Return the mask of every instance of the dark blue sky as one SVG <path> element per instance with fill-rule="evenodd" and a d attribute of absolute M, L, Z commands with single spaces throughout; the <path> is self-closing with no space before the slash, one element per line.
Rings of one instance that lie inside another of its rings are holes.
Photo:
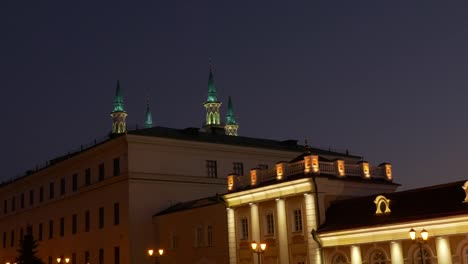
<path fill-rule="evenodd" d="M 429 185 L 468 178 L 465 171 L 468 146 L 468 51 L 468 2 L 451 3 L 438 1 L 145 1 L 141 3 L 126 1 L 1 1 L 0 6 L 0 67 L 3 123 L 0 135 L 3 140 L 1 156 L 2 179 L 7 179 L 48 160 L 107 134 L 111 124 L 110 116 L 116 80 L 121 82 L 130 127 L 144 123 L 145 99 L 149 93 L 155 125 L 179 128 L 201 125 L 204 119 L 203 103 L 206 99 L 209 57 L 213 59 L 218 96 L 226 107 L 228 94 L 232 96 L 241 135 L 277 139 L 308 139 L 313 146 L 343 150 L 348 149 L 353 154 L 362 155 L 374 164 L 386 161 L 394 165 L 395 181 L 403 184 L 403 189 Z"/>

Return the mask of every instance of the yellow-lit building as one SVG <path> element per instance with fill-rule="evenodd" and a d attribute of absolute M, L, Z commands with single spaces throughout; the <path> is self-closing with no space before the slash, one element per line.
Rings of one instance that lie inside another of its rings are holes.
<path fill-rule="evenodd" d="M 392 263 L 422 263 L 422 259 L 425 264 L 468 264 L 468 197 L 467 192 L 468 182 L 463 181 L 424 188 L 392 193 L 388 193 L 346 200 L 333 202 L 327 211 L 325 223 L 319 228 L 318 233 L 320 244 L 323 249 L 324 263 L 329 264 L 336 264 L 349 263 L 356 264 L 367 263 L 371 264 Z M 414 231 L 414 241 L 410 237 L 410 231 Z"/>

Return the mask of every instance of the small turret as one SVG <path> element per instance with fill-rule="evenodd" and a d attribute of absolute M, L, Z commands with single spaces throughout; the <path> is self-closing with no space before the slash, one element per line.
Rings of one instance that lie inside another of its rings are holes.
<path fill-rule="evenodd" d="M 126 133 L 127 129 L 126 128 L 126 120 L 127 114 L 124 109 L 123 97 L 121 93 L 120 85 L 119 81 L 117 81 L 116 92 L 114 102 L 114 108 L 110 115 L 111 115 L 112 121 L 112 134 L 119 134 Z"/>
<path fill-rule="evenodd" d="M 231 97 L 230 95 L 228 98 L 228 106 L 226 120 L 225 131 L 226 135 L 234 136 L 238 136 L 238 129 L 239 127 L 235 119 L 232 102 Z"/>

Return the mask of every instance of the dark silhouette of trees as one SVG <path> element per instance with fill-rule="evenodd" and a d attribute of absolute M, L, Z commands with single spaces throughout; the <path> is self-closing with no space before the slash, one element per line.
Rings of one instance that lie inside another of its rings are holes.
<path fill-rule="evenodd" d="M 37 249 L 38 245 L 36 240 L 34 240 L 32 233 L 32 228 L 28 226 L 26 234 L 20 241 L 18 251 L 18 256 L 15 261 L 19 264 L 45 264 L 41 259 L 36 256 L 37 252 Z"/>

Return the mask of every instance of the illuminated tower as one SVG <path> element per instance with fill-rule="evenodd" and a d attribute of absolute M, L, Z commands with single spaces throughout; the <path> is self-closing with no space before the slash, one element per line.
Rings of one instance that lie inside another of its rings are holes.
<path fill-rule="evenodd" d="M 117 82 L 116 93 L 114 101 L 114 108 L 110 115 L 111 115 L 112 119 L 112 134 L 119 134 L 126 133 L 126 120 L 127 114 L 124 109 L 123 98 L 121 94 L 120 85 L 118 80 Z"/>
<path fill-rule="evenodd" d="M 145 123 L 144 127 L 147 128 L 151 128 L 153 126 L 152 117 L 150 109 L 149 102 L 147 102 L 145 118 Z"/>
<path fill-rule="evenodd" d="M 206 110 L 206 121 L 205 128 L 222 127 L 220 120 L 220 110 L 221 104 L 222 103 L 217 100 L 216 91 L 212 70 L 210 66 L 209 78 L 208 83 L 208 95 L 207 100 L 204 104 L 204 106 Z"/>
<path fill-rule="evenodd" d="M 229 95 L 228 102 L 228 106 L 226 120 L 225 131 L 226 135 L 235 136 L 239 135 L 238 134 L 238 129 L 239 127 L 235 120 L 231 98 Z"/>

